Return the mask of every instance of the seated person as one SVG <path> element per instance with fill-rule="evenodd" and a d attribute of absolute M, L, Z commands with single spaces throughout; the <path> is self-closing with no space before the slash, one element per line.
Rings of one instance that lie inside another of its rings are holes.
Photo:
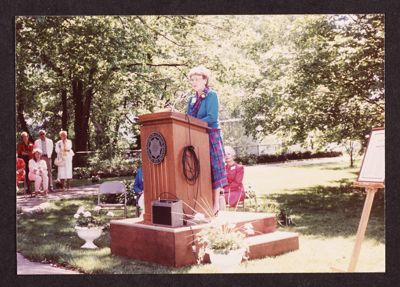
<path fill-rule="evenodd" d="M 20 181 L 24 181 L 25 177 L 25 163 L 23 159 L 18 157 L 18 153 L 16 159 L 16 180 L 17 190 L 18 188 L 18 184 Z"/>
<path fill-rule="evenodd" d="M 43 194 L 46 195 L 48 194 L 48 178 L 47 165 L 45 161 L 41 159 L 42 151 L 41 149 L 37 148 L 36 147 L 33 151 L 33 158 L 29 160 L 29 173 L 28 175 L 30 180 L 35 182 L 35 195 L 39 194 L 41 185 L 43 186 Z"/>
<path fill-rule="evenodd" d="M 238 203 L 244 201 L 245 195 L 243 184 L 244 168 L 242 165 L 238 164 L 234 161 L 235 154 L 236 154 L 233 148 L 229 146 L 225 146 L 225 163 L 226 163 L 225 167 L 227 175 L 228 185 L 224 187 L 224 192 L 225 200 L 229 205 L 231 207 L 236 207 Z"/>
<path fill-rule="evenodd" d="M 134 192 L 136 200 L 136 205 L 139 206 L 140 209 L 144 210 L 144 196 L 140 196 L 143 194 L 143 176 L 142 167 L 139 167 L 137 170 L 132 191 Z"/>
<path fill-rule="evenodd" d="M 32 153 L 34 146 L 32 142 L 30 142 L 28 133 L 24 131 L 24 132 L 21 133 L 21 141 L 17 146 L 17 151 L 18 157 L 23 159 L 25 163 L 25 179 L 24 183 L 25 187 L 25 191 L 27 194 L 31 194 L 30 183 L 28 173 L 29 175 L 29 160 L 32 159 L 33 154 Z"/>

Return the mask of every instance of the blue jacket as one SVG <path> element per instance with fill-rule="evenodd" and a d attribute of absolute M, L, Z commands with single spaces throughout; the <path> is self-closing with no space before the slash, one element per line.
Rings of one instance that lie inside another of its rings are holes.
<path fill-rule="evenodd" d="M 133 192 L 137 194 L 141 194 L 143 191 L 143 174 L 142 169 L 141 167 L 137 169 L 137 172 L 134 180 L 133 191 Z"/>
<path fill-rule="evenodd" d="M 208 127 L 211 128 L 219 128 L 218 116 L 219 106 L 219 102 L 217 94 L 214 90 L 209 90 L 206 96 L 202 101 L 197 115 L 197 118 L 204 121 L 208 123 Z M 187 114 L 190 114 L 195 102 L 196 96 L 194 95 L 189 98 L 189 100 L 187 110 Z"/>

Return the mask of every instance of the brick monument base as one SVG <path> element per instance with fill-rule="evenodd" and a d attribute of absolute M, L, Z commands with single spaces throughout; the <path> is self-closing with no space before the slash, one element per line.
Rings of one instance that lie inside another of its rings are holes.
<path fill-rule="evenodd" d="M 129 218 L 131 219 L 112 220 L 110 224 L 111 246 L 111 253 L 114 255 L 127 257 L 138 260 L 169 266 L 180 267 L 188 265 L 196 264 L 197 260 L 196 254 L 192 247 L 195 236 L 201 229 L 210 224 L 200 224 L 173 228 L 166 226 L 158 226 L 145 223 L 140 218 Z M 299 241 L 297 233 L 276 231 L 276 222 L 274 214 L 245 212 L 220 211 L 218 217 L 223 221 L 231 223 L 235 223 L 238 227 L 247 223 L 252 223 L 255 233 L 254 235 L 246 237 L 249 247 L 249 259 L 256 259 L 268 256 L 275 256 L 290 251 L 299 249 Z"/>

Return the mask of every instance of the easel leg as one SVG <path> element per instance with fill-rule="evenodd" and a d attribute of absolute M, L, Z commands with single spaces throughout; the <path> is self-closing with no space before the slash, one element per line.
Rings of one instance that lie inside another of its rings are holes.
<path fill-rule="evenodd" d="M 356 242 L 348 269 L 348 272 L 354 272 L 356 268 L 356 266 L 359 256 L 362 242 L 364 237 L 368 222 L 374 197 L 375 194 L 378 189 L 374 188 L 366 188 L 367 195 L 366 198 L 363 209 L 362 214 L 358 228 L 356 238 Z"/>

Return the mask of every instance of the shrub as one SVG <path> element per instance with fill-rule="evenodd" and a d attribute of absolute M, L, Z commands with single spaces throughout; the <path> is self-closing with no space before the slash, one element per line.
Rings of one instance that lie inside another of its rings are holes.
<path fill-rule="evenodd" d="M 309 151 L 306 152 L 297 152 L 277 154 L 264 154 L 259 156 L 252 154 L 243 156 L 236 159 L 236 161 L 244 165 L 252 165 L 256 164 L 280 162 L 284 162 L 288 160 L 298 160 L 315 158 L 332 157 L 342 156 L 342 152 L 317 152 L 313 154 Z"/>
<path fill-rule="evenodd" d="M 100 207 L 101 206 L 97 206 L 90 210 L 85 209 L 85 207 L 81 206 L 74 215 L 75 221 L 76 226 L 81 227 L 103 227 L 109 222 L 110 218 L 114 216 L 113 212 L 108 211 L 108 212 Z"/>
<path fill-rule="evenodd" d="M 117 155 L 110 159 L 100 159 L 98 155 L 96 155 L 89 158 L 87 167 L 74 167 L 74 178 L 80 179 L 99 178 L 118 177 L 129 176 L 133 176 L 135 171 L 139 164 L 139 159 L 127 158 L 121 155 Z"/>
<path fill-rule="evenodd" d="M 257 156 L 252 154 L 248 155 L 242 157 L 238 157 L 237 159 L 237 163 L 238 162 L 244 165 L 253 165 L 257 163 Z"/>

